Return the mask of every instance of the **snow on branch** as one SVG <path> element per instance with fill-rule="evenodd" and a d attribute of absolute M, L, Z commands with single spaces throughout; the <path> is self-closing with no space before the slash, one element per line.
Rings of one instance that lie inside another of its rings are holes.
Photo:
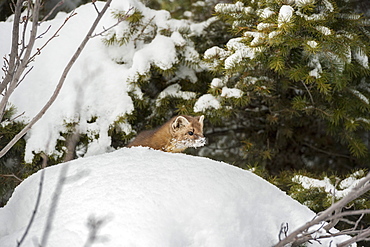
<path fill-rule="evenodd" d="M 358 198 L 370 190 L 370 172 L 368 175 L 360 180 L 356 186 L 345 196 L 340 200 L 334 203 L 330 207 L 316 215 L 315 218 L 305 224 L 289 234 L 283 239 L 281 239 L 281 235 L 286 232 L 287 227 L 286 225 L 282 225 L 279 235 L 279 241 L 274 247 L 282 247 L 287 245 L 292 246 L 298 246 L 298 245 L 312 240 L 317 241 L 324 238 L 329 238 L 342 235 L 347 235 L 352 236 L 344 242 L 337 244 L 337 246 L 344 247 L 362 240 L 368 239 L 370 236 L 370 227 L 365 229 L 358 229 L 359 223 L 362 218 L 365 214 L 370 214 L 370 209 L 347 211 L 342 211 L 349 203 Z M 336 232 L 330 230 L 340 221 L 352 224 L 354 226 L 349 229 Z M 344 218 L 346 216 L 354 216 L 356 215 L 360 215 L 356 222 L 351 222 Z M 321 231 L 326 229 L 327 233 Z"/>

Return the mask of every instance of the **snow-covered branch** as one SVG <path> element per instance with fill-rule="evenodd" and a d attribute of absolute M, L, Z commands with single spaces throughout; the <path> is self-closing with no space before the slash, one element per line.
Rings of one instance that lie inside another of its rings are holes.
<path fill-rule="evenodd" d="M 341 235 L 351 235 L 352 237 L 344 242 L 343 242 L 336 246 L 347 246 L 352 243 L 363 240 L 370 237 L 370 228 L 357 230 L 358 222 L 363 216 L 353 224 L 355 226 L 351 229 L 345 230 L 338 233 L 318 236 L 313 235 L 319 231 L 316 226 L 320 226 L 319 229 L 324 229 L 328 231 L 340 221 L 343 221 L 343 216 L 350 216 L 368 214 L 370 213 L 370 209 L 362 210 L 348 211 L 342 212 L 343 208 L 349 203 L 358 198 L 370 190 L 370 172 L 367 176 L 361 179 L 351 192 L 322 212 L 318 213 L 315 218 L 289 234 L 283 239 L 278 242 L 274 247 L 282 247 L 287 245 L 296 246 L 310 240 L 316 240 L 329 237 Z M 313 231 L 312 228 L 316 228 Z"/>

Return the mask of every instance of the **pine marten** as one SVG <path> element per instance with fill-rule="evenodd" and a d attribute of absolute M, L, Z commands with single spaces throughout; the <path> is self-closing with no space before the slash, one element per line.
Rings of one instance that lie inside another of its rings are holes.
<path fill-rule="evenodd" d="M 203 125 L 204 115 L 195 117 L 185 115 L 181 115 L 172 118 L 164 124 L 157 129 L 144 131 L 138 134 L 138 136 L 131 142 L 126 147 L 140 146 L 149 147 L 157 150 L 161 150 L 167 152 L 180 152 L 184 151 L 187 147 L 192 147 L 196 148 L 205 145 L 205 139 L 203 135 Z"/>

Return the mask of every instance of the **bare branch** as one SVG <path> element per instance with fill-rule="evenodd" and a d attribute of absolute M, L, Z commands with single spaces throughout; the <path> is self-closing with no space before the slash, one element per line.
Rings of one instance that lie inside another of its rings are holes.
<path fill-rule="evenodd" d="M 355 243 L 359 241 L 364 240 L 368 237 L 370 236 L 370 227 L 364 230 L 360 233 L 348 240 L 341 243 L 336 246 L 338 247 L 346 247 L 353 243 Z"/>
<path fill-rule="evenodd" d="M 8 74 L 7 72 L 4 79 L 0 84 L 0 93 L 1 95 L 8 84 L 9 84 L 12 78 L 14 73 L 15 63 L 16 58 L 18 54 L 18 50 L 19 30 L 20 22 L 19 22 L 21 15 L 22 6 L 23 0 L 17 0 L 14 13 L 15 15 L 14 17 L 13 26 L 11 49 L 8 62 Z M 4 109 L 0 107 L 0 118 L 1 118 L 3 114 L 2 114 Z"/>
<path fill-rule="evenodd" d="M 36 37 L 36 39 L 39 39 L 43 37 L 43 35 L 44 35 L 50 30 L 51 26 L 50 24 L 47 29 L 45 30 L 47 31 L 45 31 Z"/>
<path fill-rule="evenodd" d="M 18 25 L 12 27 L 17 28 L 13 33 L 12 48 L 11 52 L 15 54 L 10 54 L 10 61 L 9 72 L 2 83 L 3 88 L 0 88 L 1 94 L 6 87 L 7 90 L 0 102 L 0 118 L 2 118 L 5 111 L 5 108 L 10 96 L 14 91 L 18 84 L 20 78 L 24 71 L 27 67 L 32 50 L 35 42 L 35 38 L 37 34 L 38 26 L 38 21 L 40 6 L 40 0 L 35 0 L 32 11 L 32 20 L 33 20 L 30 37 L 28 43 L 21 52 L 24 53 L 22 60 L 18 54 L 19 23 L 20 15 L 19 13 L 18 19 L 14 19 L 14 23 L 18 23 Z M 22 4 L 23 0 L 17 0 L 17 11 L 21 11 Z M 30 1 L 28 5 L 32 5 Z M 13 36 L 15 32 L 17 35 Z M 15 62 L 17 58 L 17 63 Z"/>
<path fill-rule="evenodd" d="M 25 114 L 25 112 L 21 112 L 23 113 L 19 114 L 13 118 L 8 120 L 9 122 L 13 122 L 14 121 L 18 118 Z"/>
<path fill-rule="evenodd" d="M 65 0 L 62 0 L 58 2 L 49 12 L 40 22 L 41 23 L 47 20 L 54 11 L 59 7 L 65 3 Z"/>
<path fill-rule="evenodd" d="M 330 220 L 336 218 L 341 218 L 345 216 L 359 215 L 364 214 L 370 214 L 370 209 L 362 209 L 364 210 L 359 210 L 347 211 L 335 214 L 327 218 L 327 220 Z"/>
<path fill-rule="evenodd" d="M 19 85 L 25 78 L 30 72 L 33 68 L 32 66 L 30 69 L 28 69 L 21 79 L 19 81 L 16 86 L 17 88 Z"/>
<path fill-rule="evenodd" d="M 97 7 L 95 3 L 96 3 L 96 0 L 92 0 L 92 3 L 98 15 L 100 14 L 100 12 Z"/>
<path fill-rule="evenodd" d="M 22 182 L 23 180 L 18 177 L 14 174 L 10 174 L 8 175 L 4 174 L 0 174 L 0 177 L 12 177 L 16 179 L 17 181 Z"/>
<path fill-rule="evenodd" d="M 355 223 L 353 229 L 353 230 L 357 229 L 358 226 L 363 217 L 364 217 L 365 213 L 363 213 Z"/>
<path fill-rule="evenodd" d="M 61 25 L 51 37 L 46 41 L 42 47 L 37 49 L 37 51 L 34 55 L 29 58 L 29 62 L 31 62 L 35 57 L 41 53 L 41 49 L 42 51 L 50 42 L 52 40 L 57 37 L 60 31 L 70 19 L 71 18 L 77 14 L 76 12 L 75 14 L 73 10 L 70 14 Z M 44 33 L 39 36 L 39 37 L 46 33 L 45 32 Z M 45 31 L 47 32 L 49 30 Z"/>
<path fill-rule="evenodd" d="M 129 12 L 135 8 L 131 7 L 126 13 L 124 17 L 117 20 L 117 22 L 108 28 L 103 28 L 105 29 L 101 32 L 93 35 L 90 37 L 92 38 L 103 35 L 105 33 L 111 29 L 115 27 L 123 21 L 127 19 L 129 16 Z M 94 6 L 96 6 L 95 3 Z"/>
<path fill-rule="evenodd" d="M 284 239 L 278 242 L 274 247 L 282 247 L 288 244 L 294 244 L 301 240 L 302 235 L 301 234 L 308 231 L 309 228 L 327 220 L 332 217 L 336 217 L 334 213 L 339 211 L 343 208 L 350 202 L 359 197 L 365 193 L 370 190 L 370 173 L 368 173 L 366 177 L 362 178 L 356 186 L 352 189 L 353 190 L 340 200 L 335 203 L 327 209 L 320 213 L 312 220 L 308 222 L 291 233 Z M 340 214 L 347 213 L 344 212 Z M 366 236 L 367 237 L 370 235 Z"/>

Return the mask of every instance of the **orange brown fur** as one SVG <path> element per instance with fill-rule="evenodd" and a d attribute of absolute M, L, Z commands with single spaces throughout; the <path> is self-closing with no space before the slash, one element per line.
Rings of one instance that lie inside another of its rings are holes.
<path fill-rule="evenodd" d="M 196 147 L 204 145 L 205 141 L 203 134 L 203 116 L 194 117 L 185 115 L 174 117 L 158 128 L 153 130 L 149 130 L 141 132 L 134 140 L 127 145 L 127 147 L 140 146 L 149 147 L 158 150 L 169 152 L 180 152 L 184 151 L 187 147 Z"/>

